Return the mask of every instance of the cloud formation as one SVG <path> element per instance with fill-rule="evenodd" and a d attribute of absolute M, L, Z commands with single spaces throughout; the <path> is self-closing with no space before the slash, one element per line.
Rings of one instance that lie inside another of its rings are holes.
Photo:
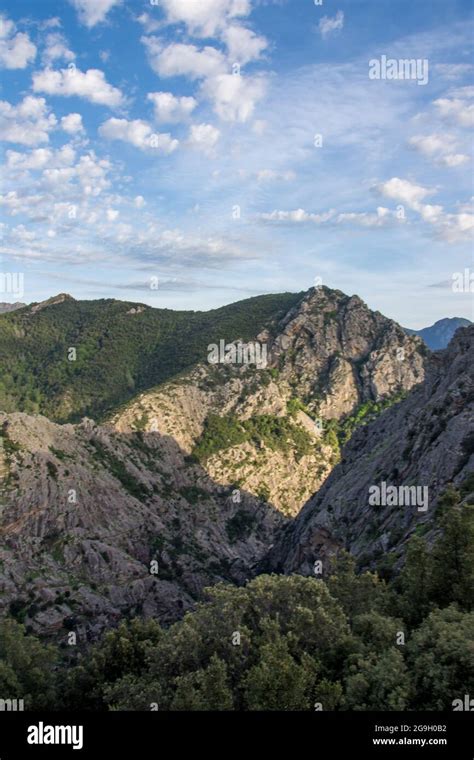
<path fill-rule="evenodd" d="M 172 153 L 178 146 L 179 142 L 177 139 L 173 139 L 169 133 L 162 133 L 154 132 L 151 126 L 147 122 L 138 119 L 129 121 L 125 119 L 111 118 L 100 126 L 99 133 L 104 137 L 111 140 L 118 140 L 126 142 L 142 150 L 149 151 L 155 151 L 159 153 L 168 154 Z"/>
<path fill-rule="evenodd" d="M 4 16 L 0 16 L 0 67 L 7 69 L 24 69 L 35 59 L 37 51 L 36 47 L 30 39 L 29 35 L 23 32 L 15 33 L 16 29 L 15 24 Z"/>
<path fill-rule="evenodd" d="M 123 96 L 119 89 L 113 86 L 106 81 L 104 72 L 98 69 L 89 69 L 83 72 L 73 64 L 67 68 L 59 70 L 46 69 L 33 75 L 32 87 L 35 92 L 41 92 L 51 95 L 65 97 L 77 96 L 93 103 L 113 107 L 119 106 L 123 101 Z"/>
<path fill-rule="evenodd" d="M 80 22 L 89 28 L 93 27 L 99 23 L 104 22 L 107 15 L 112 8 L 120 4 L 122 0 L 69 0 L 69 1 L 77 11 Z"/>
<path fill-rule="evenodd" d="M 331 34 L 340 30 L 344 27 L 344 12 L 339 9 L 334 17 L 324 16 L 320 21 L 318 26 L 321 37 L 325 38 Z"/>

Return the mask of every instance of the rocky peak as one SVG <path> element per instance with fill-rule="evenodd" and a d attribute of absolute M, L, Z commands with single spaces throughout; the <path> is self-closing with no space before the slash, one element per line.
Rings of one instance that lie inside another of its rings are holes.
<path fill-rule="evenodd" d="M 362 566 L 375 565 L 390 552 L 395 562 L 401 556 L 405 542 L 416 531 L 430 539 L 437 530 L 437 507 L 440 496 L 449 484 L 461 487 L 474 470 L 474 325 L 458 330 L 448 348 L 430 357 L 424 382 L 414 389 L 407 398 L 389 409 L 368 425 L 357 430 L 342 452 L 342 458 L 322 487 L 305 506 L 277 543 L 270 555 L 270 567 L 311 574 L 314 562 L 343 547 L 357 557 Z M 426 489 L 427 499 L 421 510 L 415 505 L 398 505 L 388 501 L 375 507 L 369 503 L 369 490 L 385 483 L 385 487 Z"/>
<path fill-rule="evenodd" d="M 48 307 L 55 305 L 60 304 L 66 301 L 74 301 L 74 298 L 68 294 L 64 293 L 61 293 L 57 295 L 38 303 L 31 306 L 31 313 L 36 313 L 41 310 Z"/>
<path fill-rule="evenodd" d="M 117 430 L 156 430 L 174 437 L 190 455 L 205 440 L 213 450 L 204 465 L 214 481 L 224 484 L 239 482 L 252 494 L 263 494 L 273 506 L 287 514 L 296 514 L 309 496 L 325 479 L 337 461 L 338 454 L 337 441 L 331 446 L 322 430 L 325 420 L 342 421 L 365 405 L 385 402 L 406 392 L 423 379 L 426 349 L 420 339 L 408 337 L 397 324 L 368 308 L 360 298 L 325 288 L 312 288 L 282 318 L 258 335 L 257 340 L 268 346 L 269 367 L 261 370 L 247 366 L 201 364 L 176 379 L 140 396 L 113 418 Z M 249 437 L 242 428 L 250 429 L 254 423 L 259 430 L 267 422 L 286 440 L 280 441 L 253 433 Z M 221 417 L 236 443 L 226 445 L 216 423 L 215 416 Z M 304 446 L 297 443 L 299 435 L 305 440 Z"/>
<path fill-rule="evenodd" d="M 279 370 L 305 400 L 313 402 L 313 407 L 321 416 L 338 418 L 353 411 L 361 403 L 383 399 L 409 390 L 423 379 L 426 348 L 418 337 L 407 335 L 399 325 L 378 312 L 372 312 L 357 295 L 349 296 L 339 291 L 321 287 L 310 289 L 300 302 L 279 322 L 272 334 L 270 330 L 263 331 L 258 338 L 269 343 L 270 364 Z"/>

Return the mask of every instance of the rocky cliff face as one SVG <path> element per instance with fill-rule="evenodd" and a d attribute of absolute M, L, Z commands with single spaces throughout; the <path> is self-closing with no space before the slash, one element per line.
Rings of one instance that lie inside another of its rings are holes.
<path fill-rule="evenodd" d="M 275 570 L 313 574 L 315 561 L 326 559 L 341 546 L 355 555 L 363 566 L 373 564 L 390 553 L 394 563 L 403 551 L 403 545 L 414 531 L 425 535 L 429 539 L 437 530 L 436 520 L 438 500 L 448 484 L 460 485 L 474 469 L 474 325 L 459 330 L 447 350 L 430 358 L 424 383 L 413 390 L 406 399 L 388 410 L 372 423 L 357 430 L 342 452 L 342 459 L 319 491 L 305 506 L 299 515 L 283 532 L 269 556 L 267 567 Z M 410 494 L 404 489 L 411 486 Z"/>
<path fill-rule="evenodd" d="M 401 327 L 377 312 L 372 312 L 358 296 L 347 296 L 341 292 L 322 287 L 310 290 L 298 305 L 278 324 L 278 333 L 271 343 L 270 353 L 273 364 L 282 366 L 282 376 L 315 411 L 325 418 L 338 418 L 353 411 L 361 403 L 394 395 L 398 392 L 409 390 L 423 379 L 425 350 L 421 342 L 406 335 Z M 268 333 L 261 333 L 260 339 L 272 338 Z"/>
<path fill-rule="evenodd" d="M 92 637 L 127 614 L 151 615 L 165 622 L 175 620 L 199 598 L 204 587 L 223 580 L 239 583 L 254 574 L 287 521 L 281 513 L 296 514 L 304 502 L 318 489 L 338 460 L 339 448 L 329 423 L 342 421 L 359 409 L 409 391 L 423 379 L 427 356 L 421 341 L 381 315 L 370 311 L 360 299 L 323 288 L 307 292 L 285 315 L 255 337 L 268 348 L 267 367 L 202 362 L 117 410 L 106 425 L 85 419 L 79 424 L 56 424 L 39 415 L 0 413 L 0 610 L 12 612 L 34 631 L 63 637 L 70 626 L 84 638 Z M 301 521 L 297 521 L 287 540 L 290 551 L 284 558 L 280 544 L 274 565 L 299 567 Z M 334 525 L 332 516 L 316 528 L 326 536 L 325 546 L 338 545 L 350 516 L 342 510 Z M 351 538 L 342 536 L 357 552 L 367 545 L 364 520 L 355 510 Z M 380 443 L 380 462 L 391 462 L 391 446 Z M 53 309 L 76 308 L 76 303 L 67 298 Z M 216 343 L 227 336 L 219 334 L 222 326 L 209 331 Z M 367 433 L 361 430 L 353 460 Z M 355 483 L 346 481 L 342 493 L 345 497 Z M 44 304 L 32 321 L 48 312 Z"/>
<path fill-rule="evenodd" d="M 141 614 L 167 621 L 176 619 L 197 600 L 205 586 L 224 580 L 240 583 L 251 575 L 252 569 L 273 541 L 273 535 L 283 519 L 275 510 L 247 493 L 216 485 L 198 465 L 189 462 L 174 439 L 154 433 L 121 435 L 86 419 L 78 426 L 53 424 L 45 418 L 18 413 L 10 415 L 0 414 L 0 475 L 3 479 L 0 494 L 0 610 L 10 610 L 34 631 L 62 637 L 72 624 L 82 638 L 91 637 L 128 614 Z"/>
<path fill-rule="evenodd" d="M 247 421 L 266 415 L 288 420 L 290 424 L 305 431 L 308 443 L 303 454 L 298 451 L 294 439 L 279 450 L 258 437 L 221 448 L 206 459 L 204 466 L 212 479 L 222 484 L 236 483 L 253 494 L 265 493 L 268 501 L 285 514 L 294 515 L 326 478 L 338 459 L 338 453 L 324 435 L 324 420 L 341 420 L 355 412 L 361 405 L 388 399 L 409 390 L 423 379 L 427 351 L 419 338 L 407 336 L 396 323 L 370 310 L 357 296 L 349 297 L 338 291 L 320 288 L 310 290 L 282 320 L 256 336 L 258 342 L 267 348 L 267 369 L 246 366 L 201 364 L 176 379 L 140 396 L 112 419 L 117 431 L 126 432 L 138 429 L 159 430 L 162 434 L 172 436 L 187 453 L 192 453 L 206 430 L 206 422 L 211 414 Z M 224 336 L 215 335 L 216 343 Z"/>

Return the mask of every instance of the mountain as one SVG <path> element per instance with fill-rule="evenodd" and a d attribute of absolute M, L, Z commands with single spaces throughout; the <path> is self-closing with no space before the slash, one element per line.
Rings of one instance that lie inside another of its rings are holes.
<path fill-rule="evenodd" d="M 236 485 L 273 504 L 286 515 L 295 514 L 329 474 L 339 456 L 339 439 L 422 380 L 427 352 L 419 338 L 407 336 L 396 323 L 371 310 L 357 297 L 323 287 L 305 293 L 261 296 L 208 312 L 176 312 L 116 301 L 77 302 L 66 293 L 0 318 L 0 346 L 4 367 L 0 380 L 0 406 L 7 412 L 40 413 L 57 422 L 77 422 L 84 416 L 112 420 L 118 431 L 157 431 L 173 437 L 187 454 L 197 458 L 216 482 Z M 265 366 L 208 363 L 208 346 L 239 341 L 255 341 L 267 351 Z M 332 420 L 332 425 L 323 429 L 322 420 Z"/>
<path fill-rule="evenodd" d="M 265 295 L 206 312 L 175 311 L 113 300 L 76 301 L 65 293 L 51 299 L 8 314 L 0 315 L 0 354 L 2 358 L 2 373 L 0 379 L 0 407 L 6 411 L 20 411 L 43 414 L 56 421 L 79 421 L 83 415 L 99 418 L 140 391 L 154 386 L 206 357 L 208 344 L 222 338 L 228 341 L 239 339 L 248 340 L 274 320 L 284 315 L 301 298 L 301 294 Z"/>
<path fill-rule="evenodd" d="M 422 380 L 427 351 L 419 339 L 407 337 L 397 324 L 370 309 L 358 298 L 325 288 L 310 290 L 273 326 L 256 334 L 256 341 L 267 348 L 267 367 L 260 368 L 250 365 L 200 363 L 192 369 L 140 396 L 111 417 L 111 421 L 119 432 L 159 430 L 162 434 L 173 436 L 184 451 L 198 459 L 214 481 L 223 484 L 232 483 L 264 499 L 287 515 L 294 515 L 325 479 L 339 458 L 339 439 L 347 436 L 353 428 L 399 398 Z"/>
<path fill-rule="evenodd" d="M 423 535 L 430 542 L 439 530 L 439 520 L 445 492 L 453 487 L 461 490 L 472 504 L 474 484 L 474 325 L 458 330 L 448 349 L 432 356 L 427 366 L 424 382 L 412 390 L 406 399 L 388 409 L 377 419 L 356 431 L 343 450 L 341 460 L 322 487 L 283 532 L 270 553 L 266 567 L 274 570 L 312 574 L 316 560 L 324 562 L 342 547 L 358 558 L 360 566 L 394 566 L 402 556 L 406 542 L 412 534 Z M 400 489 L 405 486 L 426 490 L 417 490 L 418 501 L 403 507 Z M 376 496 L 385 492 L 392 495 L 378 503 Z"/>
<path fill-rule="evenodd" d="M 243 583 L 271 544 L 277 528 L 284 518 L 269 505 L 244 492 L 214 484 L 205 471 L 187 457 L 172 438 L 154 433 L 121 435 L 84 418 L 80 425 L 59 425 L 39 416 L 0 413 L 0 611 L 12 614 L 34 632 L 58 636 L 73 626 L 82 642 L 127 616 L 140 615 L 156 617 L 165 622 L 176 619 L 193 605 L 205 587 L 223 580 Z"/>
<path fill-rule="evenodd" d="M 357 297 L 320 287 L 302 295 L 264 296 L 204 314 L 177 313 L 113 301 L 77 302 L 66 295 L 1 318 L 0 334 L 12 380 L 3 378 L 4 397 L 13 405 L 16 397 L 60 418 L 77 416 L 83 408 L 112 409 L 99 424 L 85 417 L 79 424 L 55 422 L 42 415 L 6 410 L 0 414 L 0 605 L 35 632 L 58 636 L 72 625 L 84 641 L 126 616 L 141 615 L 170 623 L 199 600 L 205 587 L 224 580 L 239 584 L 254 575 L 288 519 L 321 484 L 338 461 L 340 442 L 422 381 L 429 352 L 417 336 L 407 336 L 399 325 L 371 310 Z M 267 367 L 207 363 L 207 345 L 230 336 L 251 336 L 268 349 Z M 135 396 L 135 390 L 158 379 L 166 381 Z M 79 362 L 67 363 L 67 348 L 76 347 Z M 127 371 L 136 379 L 130 386 L 123 382 Z M 113 402 L 134 395 L 117 407 Z"/>
<path fill-rule="evenodd" d="M 410 335 L 417 335 L 423 339 L 426 344 L 431 350 L 435 351 L 443 349 L 447 347 L 458 327 L 465 327 L 471 324 L 469 320 L 462 318 L 445 318 L 435 322 L 432 326 L 424 328 L 420 330 L 413 330 L 406 328 L 405 331 Z"/>
<path fill-rule="evenodd" d="M 26 304 L 18 302 L 13 303 L 1 302 L 0 303 L 0 314 L 1 314 L 17 310 L 22 308 L 26 306 Z"/>

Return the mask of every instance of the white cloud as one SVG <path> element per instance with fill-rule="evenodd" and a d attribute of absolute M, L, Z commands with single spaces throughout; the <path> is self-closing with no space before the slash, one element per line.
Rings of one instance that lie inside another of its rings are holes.
<path fill-rule="evenodd" d="M 467 163 L 470 159 L 468 155 L 451 152 L 455 149 L 457 141 L 454 135 L 445 134 L 434 134 L 422 136 L 414 136 L 409 139 L 409 144 L 421 153 L 426 156 L 434 159 L 435 163 L 451 168 L 457 167 Z"/>
<path fill-rule="evenodd" d="M 0 15 L 0 39 L 5 39 L 9 37 L 13 34 L 15 30 L 15 26 L 14 22 L 6 18 L 4 15 Z"/>
<path fill-rule="evenodd" d="M 84 131 L 81 114 L 77 113 L 71 113 L 61 118 L 61 128 L 66 132 L 70 134 L 75 134 Z"/>
<path fill-rule="evenodd" d="M 33 75 L 33 90 L 37 92 L 44 92 L 50 95 L 63 96 L 75 96 L 83 98 L 93 103 L 113 107 L 121 104 L 123 97 L 121 92 L 106 81 L 104 73 L 97 69 L 89 69 L 85 73 L 72 64 L 69 68 L 58 70 L 46 69 Z"/>
<path fill-rule="evenodd" d="M 252 31 L 244 27 L 237 25 L 232 25 L 224 30 L 222 37 L 227 47 L 229 59 L 233 62 L 237 62 L 243 65 L 251 61 L 260 59 L 262 53 L 267 47 L 268 43 L 264 37 L 258 36 Z"/>
<path fill-rule="evenodd" d="M 344 24 L 344 11 L 339 10 L 334 17 L 324 16 L 320 21 L 318 26 L 321 36 L 325 38 L 330 34 L 339 30 L 343 28 Z"/>
<path fill-rule="evenodd" d="M 104 21 L 109 11 L 115 6 L 119 5 L 122 0 L 68 0 L 76 8 L 81 23 L 90 28 L 96 25 L 96 24 Z"/>
<path fill-rule="evenodd" d="M 204 266 L 213 267 L 220 267 L 232 260 L 256 258 L 254 251 L 246 251 L 239 245 L 230 240 L 217 236 L 200 236 L 196 234 L 190 234 L 179 229 L 159 229 L 153 222 L 144 229 L 134 229 L 122 236 L 120 243 L 126 250 L 129 255 L 141 261 L 151 261 L 155 267 L 157 261 L 176 264 L 177 259 L 182 267 L 200 267 Z"/>
<path fill-rule="evenodd" d="M 421 203 L 425 198 L 437 191 L 416 185 L 407 180 L 402 180 L 398 178 L 393 178 L 387 182 L 380 185 L 376 188 L 380 193 L 395 200 L 400 201 L 418 213 L 423 221 L 433 226 L 438 236 L 450 243 L 455 243 L 470 240 L 472 231 L 474 227 L 474 216 L 463 211 L 456 214 L 446 213 L 442 205 L 434 205 Z"/>
<path fill-rule="evenodd" d="M 43 30 L 46 29 L 55 28 L 59 28 L 62 26 L 61 21 L 59 17 L 52 17 L 48 19 L 46 19 L 39 24 L 39 28 Z"/>
<path fill-rule="evenodd" d="M 36 46 L 31 41 L 28 34 L 24 33 L 19 33 L 15 34 L 15 24 L 4 16 L 0 16 L 0 66 L 9 69 L 22 69 L 27 67 L 29 63 L 35 59 L 37 50 Z"/>
<path fill-rule="evenodd" d="M 378 207 L 375 213 L 365 212 L 346 212 L 338 213 L 333 209 L 320 213 L 316 213 L 308 212 L 301 208 L 290 211 L 275 210 L 270 213 L 262 213 L 259 218 L 265 222 L 276 222 L 288 224 L 305 224 L 309 223 L 319 225 L 350 224 L 367 228 L 379 228 L 398 221 L 396 213 L 384 207 Z"/>
<path fill-rule="evenodd" d="M 379 193 L 393 200 L 398 201 L 407 205 L 411 208 L 418 209 L 421 202 L 427 197 L 435 192 L 435 190 L 422 187 L 406 180 L 395 177 L 377 186 L 376 189 Z"/>
<path fill-rule="evenodd" d="M 187 118 L 192 112 L 197 105 L 197 101 L 192 97 L 177 97 L 169 92 L 156 92 L 147 94 L 147 99 L 153 103 L 155 120 L 160 123 L 174 123 L 179 122 Z"/>
<path fill-rule="evenodd" d="M 188 144 L 192 147 L 196 148 L 205 152 L 210 152 L 216 145 L 220 137 L 220 131 L 211 125 L 202 123 L 204 124 L 194 125 L 191 126 L 188 140 Z"/>
<path fill-rule="evenodd" d="M 275 210 L 269 213 L 262 213 L 259 218 L 267 222 L 274 222 L 297 223 L 297 224 L 310 222 L 318 224 L 324 223 L 334 218 L 336 212 L 334 209 L 318 214 L 308 212 L 300 208 L 291 211 Z"/>
<path fill-rule="evenodd" d="M 467 85 L 465 86 L 458 87 L 447 93 L 451 97 L 465 99 L 474 99 L 474 85 Z"/>
<path fill-rule="evenodd" d="M 474 103 L 471 102 L 474 96 L 474 87 L 463 87 L 453 91 L 451 97 L 436 99 L 434 103 L 438 110 L 441 117 L 454 122 L 463 127 L 469 127 L 474 126 Z"/>
<path fill-rule="evenodd" d="M 250 0 L 160 0 L 160 5 L 165 12 L 168 23 L 184 23 L 189 33 L 194 36 L 209 37 L 215 36 L 217 32 L 225 28 L 231 19 L 246 16 L 250 13 L 251 7 Z"/>
<path fill-rule="evenodd" d="M 261 76 L 247 77 L 231 74 L 222 74 L 205 81 L 202 87 L 203 94 L 213 103 L 214 110 L 223 121 L 232 121 L 245 122 L 252 116 L 256 103 L 264 96 L 266 85 L 265 79 Z"/>
<path fill-rule="evenodd" d="M 147 50 L 150 64 L 153 70 L 162 77 L 186 76 L 194 80 L 211 76 L 226 70 L 226 63 L 225 56 L 218 50 L 210 45 L 200 48 L 190 44 L 174 43 L 164 46 L 157 37 L 142 37 L 142 41 Z"/>
<path fill-rule="evenodd" d="M 44 98 L 37 98 L 33 96 L 26 96 L 16 107 L 5 101 L 0 101 L 0 139 L 10 142 L 31 146 L 49 141 L 49 133 L 57 124 L 56 117 L 49 110 Z"/>
<path fill-rule="evenodd" d="M 147 49 L 151 67 L 161 77 L 185 76 L 193 80 L 203 80 L 201 92 L 213 105 L 215 111 L 222 120 L 245 122 L 252 115 L 255 105 L 265 93 L 266 81 L 263 76 L 244 77 L 238 72 L 228 73 L 232 62 L 222 52 L 211 46 L 200 48 L 192 44 L 174 43 L 165 46 L 157 37 L 142 37 L 143 43 Z M 243 27 L 233 26 L 223 32 L 229 44 L 233 55 L 238 58 L 239 40 L 242 44 L 240 51 L 240 62 L 246 62 L 259 56 L 267 43 Z"/>
<path fill-rule="evenodd" d="M 140 209 L 141 208 L 145 205 L 145 200 L 143 196 L 141 195 L 137 195 L 134 200 L 134 204 L 136 208 Z"/>
<path fill-rule="evenodd" d="M 50 149 L 43 148 L 39 148 L 26 153 L 21 153 L 16 151 L 8 150 L 6 153 L 6 165 L 8 169 L 17 170 L 36 170 L 44 168 L 51 160 L 53 154 Z"/>
<path fill-rule="evenodd" d="M 362 227 L 373 228 L 377 228 L 385 226 L 392 223 L 397 220 L 399 221 L 403 221 L 403 217 L 399 219 L 396 215 L 396 213 L 385 207 L 377 207 L 376 212 L 375 213 L 363 212 L 347 212 L 338 214 L 336 221 L 338 224 L 343 223 L 351 223 Z"/>
<path fill-rule="evenodd" d="M 457 214 L 447 214 L 439 220 L 438 230 L 441 237 L 449 243 L 458 243 L 466 241 L 472 241 L 474 230 L 474 214 L 463 213 Z"/>
<path fill-rule="evenodd" d="M 43 236 L 47 235 L 47 228 L 53 228 L 55 232 L 66 232 L 74 227 L 81 235 L 82 227 L 77 228 L 77 222 L 87 222 L 92 213 L 101 214 L 106 218 L 106 209 L 115 209 L 120 201 L 120 196 L 110 196 L 105 193 L 111 186 L 109 175 L 113 165 L 107 160 L 98 158 L 93 151 L 83 154 L 77 161 L 75 150 L 69 143 L 54 151 L 50 149 L 39 149 L 22 154 L 14 151 L 7 151 L 7 172 L 23 171 L 22 188 L 0 196 L 0 204 L 11 217 L 23 215 L 32 222 L 46 225 L 42 230 Z M 34 176 L 30 174 L 30 170 L 35 172 Z"/>
<path fill-rule="evenodd" d="M 66 41 L 62 34 L 58 33 L 50 33 L 46 39 L 46 46 L 42 56 L 42 60 L 45 65 L 48 66 L 56 60 L 74 61 L 76 55 L 69 49 Z"/>
<path fill-rule="evenodd" d="M 144 12 L 137 17 L 136 16 L 136 21 L 140 23 L 145 29 L 146 33 L 151 33 L 159 29 L 163 26 L 163 22 L 155 17 L 150 16 L 150 14 Z"/>
<path fill-rule="evenodd" d="M 107 219 L 107 220 L 111 222 L 115 221 L 118 217 L 120 212 L 118 210 L 114 209 L 107 209 L 106 213 Z"/>
<path fill-rule="evenodd" d="M 75 169 L 71 167 L 63 167 L 61 168 L 49 168 L 44 170 L 42 175 L 43 183 L 46 187 L 68 185 L 71 180 L 75 177 Z"/>
<path fill-rule="evenodd" d="M 69 166 L 73 164 L 75 160 L 76 153 L 74 149 L 71 145 L 66 144 L 59 149 L 55 151 L 48 148 L 40 148 L 23 153 L 11 150 L 6 151 L 6 168 L 15 171 L 27 171 L 32 170 L 36 171 L 44 169 L 46 166 L 51 167 L 60 167 Z"/>
<path fill-rule="evenodd" d="M 454 168 L 463 165 L 467 163 L 471 160 L 469 155 L 463 154 L 458 153 L 456 154 L 450 154 L 443 156 L 440 160 L 441 163 L 450 168 Z"/>
<path fill-rule="evenodd" d="M 179 141 L 172 138 L 169 133 L 156 133 L 148 123 L 140 119 L 129 121 L 123 119 L 111 118 L 102 124 L 99 129 L 99 133 L 105 138 L 113 140 L 120 140 L 129 143 L 142 150 L 157 150 L 162 153 L 169 154 L 173 152 L 179 145 Z"/>
<path fill-rule="evenodd" d="M 409 144 L 423 154 L 427 156 L 435 156 L 444 154 L 452 149 L 456 142 L 454 136 L 447 134 L 430 134 L 432 135 L 420 136 L 414 136 L 409 140 Z"/>
<path fill-rule="evenodd" d="M 98 159 L 94 152 L 90 152 L 80 157 L 79 163 L 75 166 L 75 173 L 85 195 L 97 196 L 110 187 L 110 181 L 107 176 L 111 169 L 111 163 L 106 159 Z"/>

